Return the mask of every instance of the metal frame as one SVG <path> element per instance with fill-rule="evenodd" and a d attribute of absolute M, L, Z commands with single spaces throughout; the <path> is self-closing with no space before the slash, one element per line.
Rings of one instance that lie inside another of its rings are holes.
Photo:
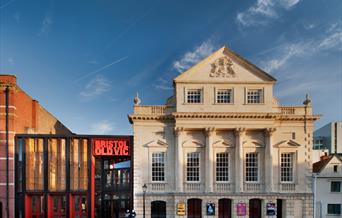
<path fill-rule="evenodd" d="M 129 204 L 132 210 L 133 206 L 133 140 L 133 136 L 127 135 L 78 135 L 74 134 L 70 135 L 55 134 L 57 135 L 49 134 L 17 134 L 15 137 L 15 159 L 14 157 L 15 165 L 15 197 L 16 201 L 15 206 L 15 216 L 19 218 L 19 208 L 23 210 L 23 216 L 25 213 L 25 198 L 26 194 L 43 194 L 44 198 L 43 206 L 44 210 L 44 217 L 48 217 L 48 196 L 51 194 L 59 194 L 66 195 L 66 217 L 70 217 L 70 196 L 72 193 L 85 194 L 87 197 L 87 210 L 88 218 L 91 218 L 94 211 L 92 211 L 92 196 L 91 189 L 94 175 L 92 175 L 92 143 L 92 139 L 104 138 L 102 139 L 111 138 L 128 138 L 130 142 L 129 154 L 131 158 L 130 187 L 130 199 Z M 64 192 L 51 192 L 48 188 L 48 163 L 48 139 L 51 138 L 62 138 L 66 140 L 66 145 L 65 153 L 66 163 L 65 167 L 66 175 L 66 187 Z M 27 192 L 26 187 L 26 145 L 24 141 L 25 138 L 39 138 L 43 139 L 43 159 L 44 187 L 42 191 L 32 192 Z M 88 184 L 87 190 L 71 191 L 70 186 L 70 141 L 74 139 L 88 139 L 87 146 L 88 146 L 87 155 L 88 163 L 87 161 Z M 22 143 L 22 191 L 17 191 L 17 183 L 19 176 L 17 171 L 19 166 L 18 160 L 19 154 L 19 140 L 23 140 Z M 103 194 L 101 186 L 101 193 Z"/>

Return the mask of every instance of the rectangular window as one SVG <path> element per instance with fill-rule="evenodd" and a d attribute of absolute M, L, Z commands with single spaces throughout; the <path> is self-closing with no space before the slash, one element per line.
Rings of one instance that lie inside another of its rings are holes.
<path fill-rule="evenodd" d="M 195 152 L 193 153 L 187 153 L 187 181 L 200 181 L 200 153 Z"/>
<path fill-rule="evenodd" d="M 263 103 L 263 90 L 261 89 L 249 89 L 247 93 L 247 103 L 250 104 L 258 104 Z"/>
<path fill-rule="evenodd" d="M 65 139 L 49 139 L 48 142 L 48 174 L 48 186 L 50 191 L 60 191 L 65 190 L 66 182 L 66 155 L 65 150 L 66 148 Z"/>
<path fill-rule="evenodd" d="M 332 181 L 331 184 L 331 192 L 341 192 L 341 182 L 339 181 Z"/>
<path fill-rule="evenodd" d="M 44 163 L 44 154 L 43 139 L 41 138 L 28 138 L 25 140 L 26 152 L 26 189 L 31 191 L 38 190 L 43 190 L 44 188 L 43 184 L 44 184 L 43 180 L 44 176 L 44 167 L 43 169 Z"/>
<path fill-rule="evenodd" d="M 340 215 L 341 213 L 341 204 L 329 204 L 327 205 L 328 209 L 327 207 L 328 211 L 328 214 L 335 215 Z"/>
<path fill-rule="evenodd" d="M 201 103 L 202 101 L 202 93 L 201 89 L 189 89 L 191 90 L 187 90 L 187 97 L 186 102 L 191 104 L 194 103 Z"/>
<path fill-rule="evenodd" d="M 257 182 L 258 180 L 258 153 L 247 153 L 246 156 L 246 169 L 245 173 L 246 181 L 249 182 Z"/>
<path fill-rule="evenodd" d="M 161 153 L 153 153 L 152 156 L 152 181 L 165 181 L 165 153 L 163 152 L 159 152 Z"/>
<path fill-rule="evenodd" d="M 281 182 L 293 182 L 293 158 L 294 154 L 292 153 L 282 153 L 281 156 Z"/>
<path fill-rule="evenodd" d="M 217 153 L 216 156 L 216 181 L 220 181 L 224 182 L 229 181 L 229 153 Z"/>
<path fill-rule="evenodd" d="M 87 143 L 88 145 L 88 140 L 84 139 L 72 139 L 70 145 L 70 185 L 71 190 L 87 190 L 88 188 L 88 175 L 87 166 L 88 160 L 87 156 L 88 150 Z"/>
<path fill-rule="evenodd" d="M 221 104 L 222 104 L 232 103 L 232 90 L 230 89 L 219 89 L 218 91 L 217 89 L 216 98 L 216 103 Z"/>

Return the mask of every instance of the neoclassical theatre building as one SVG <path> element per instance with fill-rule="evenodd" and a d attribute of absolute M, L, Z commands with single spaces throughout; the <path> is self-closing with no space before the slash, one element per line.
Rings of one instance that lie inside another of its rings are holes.
<path fill-rule="evenodd" d="M 145 197 L 145 217 L 289 217 L 300 218 L 313 216 L 313 205 L 311 155 L 313 123 L 320 117 L 313 114 L 311 104 L 308 98 L 298 106 L 281 106 L 273 92 L 276 79 L 229 49 L 223 47 L 175 78 L 173 82 L 173 95 L 167 100 L 165 105 L 142 106 L 139 97 L 135 99 L 134 112 L 128 117 L 134 128 L 134 186 L 133 190 L 134 208 L 138 214 L 143 214 L 144 199 Z"/>

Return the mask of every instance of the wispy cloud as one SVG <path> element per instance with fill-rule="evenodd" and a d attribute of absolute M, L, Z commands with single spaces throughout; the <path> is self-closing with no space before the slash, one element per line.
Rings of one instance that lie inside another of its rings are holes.
<path fill-rule="evenodd" d="M 90 130 L 91 134 L 109 134 L 113 131 L 114 125 L 114 123 L 113 123 L 108 120 L 102 120 L 102 121 L 92 124 Z"/>
<path fill-rule="evenodd" d="M 332 29 L 331 27 L 319 37 L 309 39 L 295 43 L 286 43 L 282 45 L 277 47 L 275 50 L 271 50 L 271 54 L 269 58 L 262 62 L 261 65 L 268 72 L 273 72 L 287 65 L 292 58 L 301 57 L 305 57 L 303 58 L 309 57 L 323 51 L 332 51 L 337 50 L 342 51 L 342 29 L 338 25 L 334 25 Z"/>
<path fill-rule="evenodd" d="M 293 8 L 294 6 L 300 2 L 300 0 L 257 0 L 257 2 L 255 3 L 245 11 L 241 12 L 238 13 L 236 17 L 237 23 L 244 27 L 260 25 L 264 25 L 268 23 L 270 20 L 278 18 L 279 16 L 280 11 L 284 10 L 289 10 Z"/>
<path fill-rule="evenodd" d="M 209 55 L 215 50 L 215 46 L 212 40 L 207 40 L 200 45 L 196 47 L 191 51 L 186 52 L 182 57 L 182 58 L 178 60 L 173 63 L 173 69 L 179 72 L 180 73 L 184 72 L 186 70 L 202 59 Z"/>
<path fill-rule="evenodd" d="M 10 57 L 8 58 L 8 62 L 10 65 L 14 65 L 15 63 L 14 59 L 12 58 L 14 57 Z"/>
<path fill-rule="evenodd" d="M 81 92 L 80 95 L 81 96 L 83 100 L 89 100 L 93 99 L 98 96 L 102 94 L 111 90 L 112 86 L 110 81 L 99 75 L 97 76 L 89 82 Z"/>
<path fill-rule="evenodd" d="M 10 0 L 8 1 L 2 5 L 0 5 L 0 9 L 2 9 L 6 7 L 12 3 L 13 1 L 14 3 L 14 0 Z"/>
<path fill-rule="evenodd" d="M 49 33 L 51 29 L 51 25 L 53 24 L 53 18 L 51 13 L 48 13 L 43 19 L 41 25 L 38 35 L 41 36 L 41 35 L 45 35 Z"/>
<path fill-rule="evenodd" d="M 95 74 L 100 72 L 105 69 L 111 66 L 119 63 L 127 59 L 129 57 L 125 56 L 127 57 L 123 57 L 112 62 L 95 70 L 88 73 L 82 76 L 75 80 L 78 81 L 79 81 L 88 77 Z"/>

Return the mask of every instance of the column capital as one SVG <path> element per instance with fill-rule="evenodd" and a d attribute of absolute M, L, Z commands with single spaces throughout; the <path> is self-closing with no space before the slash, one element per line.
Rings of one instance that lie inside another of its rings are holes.
<path fill-rule="evenodd" d="M 212 136 L 214 133 L 215 135 L 216 129 L 215 127 L 206 127 L 205 130 L 206 135 L 208 136 Z"/>
<path fill-rule="evenodd" d="M 174 134 L 177 136 L 181 135 L 184 131 L 184 127 L 175 127 L 174 130 Z"/>
<path fill-rule="evenodd" d="M 235 136 L 240 136 L 244 134 L 246 130 L 246 128 L 238 127 L 240 128 L 235 128 L 234 131 Z"/>
<path fill-rule="evenodd" d="M 272 134 L 278 129 L 271 127 L 273 128 L 266 128 L 265 131 L 266 136 L 272 136 Z"/>

